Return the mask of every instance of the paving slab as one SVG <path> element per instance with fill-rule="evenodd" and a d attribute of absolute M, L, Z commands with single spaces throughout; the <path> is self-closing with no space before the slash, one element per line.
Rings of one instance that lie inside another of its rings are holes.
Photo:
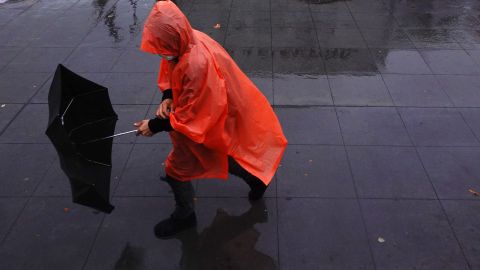
<path fill-rule="evenodd" d="M 0 143 L 51 143 L 45 133 L 48 122 L 48 104 L 28 104 L 21 110 L 15 119 L 4 131 L 0 138 Z"/>
<path fill-rule="evenodd" d="M 281 124 L 286 137 L 290 144 L 342 144 L 342 140 L 340 130 L 334 108 L 312 107 L 301 107 L 297 108 L 274 108 Z"/>
<path fill-rule="evenodd" d="M 6 71 L 17 72 L 50 72 L 54 71 L 58 63 L 63 63 L 72 52 L 72 48 L 26 48 L 13 59 L 5 68 Z"/>
<path fill-rule="evenodd" d="M 445 215 L 442 210 L 438 201 L 420 200 L 361 200 L 362 207 L 368 232 L 368 238 L 372 248 L 377 269 L 406 269 L 410 268 L 417 269 L 469 269 L 458 243 Z"/>
<path fill-rule="evenodd" d="M 392 106 L 393 103 L 386 86 L 381 76 L 377 74 L 365 75 L 347 75 L 349 74 L 342 75 L 339 74 L 335 75 L 329 75 L 328 77 L 335 105 L 344 106 Z"/>
<path fill-rule="evenodd" d="M 3 154 L 2 163 L 2 169 L 0 173 L 2 181 L 0 187 L 0 196 L 30 196 L 35 190 L 54 160 L 56 154 L 53 146 L 46 144 L 0 144 L 0 149 Z"/>
<path fill-rule="evenodd" d="M 453 229 L 461 245 L 471 269 L 480 269 L 479 252 L 477 248 L 479 244 L 478 233 L 478 228 L 480 228 L 480 220 L 476 214 L 479 210 L 480 206 L 480 201 L 453 201 L 450 200 L 446 201 L 441 201 L 449 218 Z"/>
<path fill-rule="evenodd" d="M 478 146 L 479 144 L 478 140 L 474 135 L 472 131 L 463 119 L 461 114 L 456 109 L 446 108 L 400 108 L 399 111 L 411 137 L 415 145 L 420 146 Z"/>
<path fill-rule="evenodd" d="M 26 198 L 0 198 L 0 236 L 1 242 L 7 234 L 14 223 L 16 219 L 22 211 L 28 199 Z"/>
<path fill-rule="evenodd" d="M 465 148 L 423 147 L 419 149 L 419 153 L 426 170 L 435 188 L 439 198 L 444 199 L 469 199 L 476 198 L 467 190 L 471 189 L 476 190 L 480 189 L 480 183 L 478 179 L 478 166 L 476 165 L 480 158 L 480 149 L 476 148 Z"/>
<path fill-rule="evenodd" d="M 291 145 L 286 150 L 285 155 L 277 172 L 277 197 L 315 197 L 338 198 L 354 198 L 356 195 L 345 150 L 343 146 L 322 146 L 300 145 Z"/>
<path fill-rule="evenodd" d="M 388 73 L 397 74 L 432 74 L 432 72 L 424 60 L 419 52 L 415 50 L 405 49 L 392 49 L 376 48 L 372 48 L 371 51 L 374 57 L 379 71 L 383 74 L 390 74 Z"/>
<path fill-rule="evenodd" d="M 0 103 L 27 103 L 33 95 L 34 95 L 46 84 L 47 80 L 50 76 L 50 73 L 12 72 L 2 72 L 0 75 L 0 87 L 2 90 L 0 93 Z"/>
<path fill-rule="evenodd" d="M 434 75 L 417 75 L 395 74 L 386 74 L 382 76 L 388 88 L 388 90 L 396 106 L 409 107 L 453 107 L 454 105 Z"/>
<path fill-rule="evenodd" d="M 480 94 L 478 90 L 480 86 L 480 76 L 449 76 L 447 75 L 443 76 L 435 76 L 456 107 L 480 107 Z"/>
<path fill-rule="evenodd" d="M 103 214 L 94 213 L 89 209 L 73 204 L 69 198 L 31 198 L 27 205 L 0 248 L 0 256 L 3 266 L 9 269 L 82 269 L 82 266 L 88 255 Z M 61 249 L 61 255 L 58 254 Z"/>
<path fill-rule="evenodd" d="M 303 74 L 320 75 L 325 74 L 325 68 L 324 63 L 321 52 L 318 48 L 314 47 L 308 48 L 296 48 L 292 47 L 290 48 L 275 48 L 272 53 L 273 53 L 273 73 L 290 74 Z"/>
<path fill-rule="evenodd" d="M 274 105 L 295 105 L 299 106 L 312 105 L 332 105 L 333 103 L 328 80 L 325 75 L 309 75 L 275 74 L 273 79 L 274 95 Z"/>
<path fill-rule="evenodd" d="M 279 243 L 280 257 L 280 268 L 285 269 L 348 269 L 352 268 L 359 269 L 375 269 L 371 255 L 369 251 L 369 247 L 357 201 L 345 199 L 315 199 L 311 198 L 285 199 L 278 200 Z"/>
<path fill-rule="evenodd" d="M 9 123 L 14 120 L 15 117 L 19 111 L 20 111 L 23 106 L 23 104 L 0 104 L 0 130 L 2 130 L 2 132 L 5 127 L 7 127 Z"/>
<path fill-rule="evenodd" d="M 350 145 L 412 145 L 402 121 L 395 108 L 387 107 L 339 107 L 337 110 L 339 120 L 345 144 Z"/>
<path fill-rule="evenodd" d="M 347 150 L 357 191 L 360 198 L 390 198 L 394 199 L 405 198 L 412 198 L 435 199 L 436 195 L 416 151 L 413 147 L 368 146 L 348 146 Z"/>

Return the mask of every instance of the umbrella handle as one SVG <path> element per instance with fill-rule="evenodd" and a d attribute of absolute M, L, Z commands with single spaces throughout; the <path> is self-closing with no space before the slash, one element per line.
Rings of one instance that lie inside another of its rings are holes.
<path fill-rule="evenodd" d="M 125 135 L 131 133 L 139 131 L 135 129 L 136 130 L 132 130 L 125 132 L 119 133 L 112 135 L 100 138 L 95 139 L 80 143 L 81 144 L 87 144 L 103 140 L 116 137 L 119 136 Z"/>

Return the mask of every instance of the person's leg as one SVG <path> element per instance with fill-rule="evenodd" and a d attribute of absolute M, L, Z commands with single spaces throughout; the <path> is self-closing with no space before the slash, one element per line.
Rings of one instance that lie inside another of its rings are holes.
<path fill-rule="evenodd" d="M 248 195 L 250 200 L 258 200 L 262 198 L 267 188 L 267 186 L 260 179 L 255 176 L 251 174 L 237 163 L 233 158 L 229 156 L 228 158 L 229 166 L 229 173 L 236 176 L 241 178 L 248 184 L 251 190 Z"/>
<path fill-rule="evenodd" d="M 154 231 L 156 236 L 162 238 L 172 236 L 184 230 L 192 227 L 196 225 L 196 216 L 194 210 L 194 189 L 192 183 L 189 181 L 179 181 L 167 175 L 163 180 L 167 182 L 173 191 L 176 205 L 174 211 L 169 218 L 162 221 L 155 226 Z"/>

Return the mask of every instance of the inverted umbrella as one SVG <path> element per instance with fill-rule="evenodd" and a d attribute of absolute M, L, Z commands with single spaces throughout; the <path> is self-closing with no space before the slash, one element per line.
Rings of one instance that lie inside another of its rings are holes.
<path fill-rule="evenodd" d="M 49 119 L 46 134 L 54 145 L 59 157 L 61 168 L 68 177 L 71 187 L 73 202 L 94 208 L 109 214 L 114 208 L 109 202 L 111 167 L 112 139 L 118 117 L 112 107 L 107 88 L 86 79 L 69 70 L 62 65 L 58 65 L 49 92 L 48 100 L 49 104 Z"/>

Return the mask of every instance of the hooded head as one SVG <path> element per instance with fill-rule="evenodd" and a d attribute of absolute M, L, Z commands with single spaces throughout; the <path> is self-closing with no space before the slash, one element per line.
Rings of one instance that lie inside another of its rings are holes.
<path fill-rule="evenodd" d="M 194 42 L 194 37 L 193 30 L 185 15 L 180 10 L 173 2 L 168 0 L 166 1 L 158 1 L 154 6 L 145 23 L 143 31 L 140 49 L 143 51 L 164 56 L 173 56 L 177 57 L 184 54 Z"/>

